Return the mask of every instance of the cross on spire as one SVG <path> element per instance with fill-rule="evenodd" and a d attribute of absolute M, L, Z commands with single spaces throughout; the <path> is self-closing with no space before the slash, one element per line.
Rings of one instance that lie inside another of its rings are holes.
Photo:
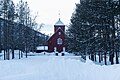
<path fill-rule="evenodd" d="M 59 11 L 59 21 L 60 19 L 60 9 Z"/>

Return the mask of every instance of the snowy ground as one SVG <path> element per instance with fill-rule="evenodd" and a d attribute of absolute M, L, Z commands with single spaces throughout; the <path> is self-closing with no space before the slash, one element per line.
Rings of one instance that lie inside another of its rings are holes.
<path fill-rule="evenodd" d="M 80 57 L 69 55 L 63 57 L 61 56 L 56 56 L 49 54 L 43 55 L 42 53 L 41 55 L 39 54 L 36 55 L 31 53 L 31 54 L 26 60 L 26 58 L 10 60 L 0 60 L 0 80 L 120 80 L 120 65 L 104 66 L 97 65 L 92 62 L 93 61 L 87 60 L 85 63 L 81 61 L 82 59 Z"/>

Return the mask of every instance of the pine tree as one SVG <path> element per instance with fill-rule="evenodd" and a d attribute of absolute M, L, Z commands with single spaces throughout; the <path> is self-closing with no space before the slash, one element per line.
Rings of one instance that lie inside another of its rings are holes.
<path fill-rule="evenodd" d="M 8 14 L 9 28 L 9 41 L 10 47 L 12 51 L 12 59 L 14 59 L 14 54 L 15 44 L 14 46 L 15 42 L 15 24 L 14 26 L 15 23 L 14 22 L 16 14 L 15 13 L 15 6 L 13 2 L 14 1 L 11 1 L 8 9 Z"/>
<path fill-rule="evenodd" d="M 80 4 L 78 4 L 76 5 L 76 9 L 72 16 L 71 21 L 70 28 L 69 26 L 68 33 L 68 44 L 69 46 L 72 45 L 72 47 L 68 47 L 70 50 L 78 52 L 83 56 L 86 55 L 90 55 L 90 59 L 94 61 L 96 61 L 96 55 L 99 55 L 99 61 L 100 63 L 103 57 L 102 56 L 104 55 L 105 66 L 107 63 L 107 55 L 110 54 L 110 58 L 111 64 L 113 64 L 113 60 L 115 51 L 116 51 L 116 63 L 120 63 L 118 61 L 118 57 L 119 45 L 118 47 L 119 42 L 119 38 L 116 37 L 119 35 L 115 35 L 119 33 L 119 29 L 116 27 L 120 25 L 119 24 L 116 26 L 117 23 L 119 23 L 118 17 L 117 19 L 114 18 L 119 16 L 119 6 L 118 1 L 102 0 L 81 0 Z M 118 22 L 115 22 L 116 21 Z"/>
<path fill-rule="evenodd" d="M 4 53 L 4 59 L 8 59 L 9 61 L 10 57 L 9 55 L 10 55 L 9 51 L 10 47 L 9 40 L 9 26 L 7 22 L 8 18 L 8 13 L 9 7 L 11 0 L 3 0 L 2 5 L 2 14 L 4 21 L 4 25 L 3 29 L 4 35 L 4 41 L 3 39 L 4 43 L 3 41 Z M 6 51 L 6 55 L 5 53 Z"/>

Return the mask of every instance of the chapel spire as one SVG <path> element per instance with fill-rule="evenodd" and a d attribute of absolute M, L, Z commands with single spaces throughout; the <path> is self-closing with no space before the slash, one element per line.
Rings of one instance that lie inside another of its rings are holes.
<path fill-rule="evenodd" d="M 60 19 L 60 9 L 59 11 L 59 21 Z"/>

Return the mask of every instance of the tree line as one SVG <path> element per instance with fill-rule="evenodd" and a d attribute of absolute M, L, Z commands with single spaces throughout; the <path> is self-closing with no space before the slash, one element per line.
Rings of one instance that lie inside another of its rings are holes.
<path fill-rule="evenodd" d="M 107 65 L 107 61 L 108 59 L 111 64 L 117 63 L 115 64 L 119 64 L 120 43 L 120 0 L 80 0 L 80 3 L 78 4 L 76 4 L 76 8 L 71 18 L 71 22 L 66 33 L 67 35 L 67 42 L 68 47 L 67 47 L 69 52 L 73 52 L 77 55 L 81 55 L 85 60 L 87 55 L 93 61 L 97 61 L 97 58 L 96 58 L 98 55 L 98 60 L 100 64 L 103 60 L 106 66 Z M 115 58 L 115 63 L 114 61 Z"/>
<path fill-rule="evenodd" d="M 31 51 L 34 51 L 35 50 L 37 46 L 42 45 L 46 45 L 45 41 L 47 41 L 48 36 L 37 31 L 36 32 L 36 28 L 39 26 L 36 22 L 36 17 L 38 16 L 34 16 L 34 18 L 31 14 L 31 12 L 27 2 L 25 2 L 22 0 L 20 0 L 18 4 L 15 6 L 14 2 L 11 0 L 2 0 L 0 3 L 0 53 L 3 49 L 4 51 L 4 60 L 9 60 L 10 58 L 11 53 L 12 55 L 12 59 L 16 58 L 15 57 L 14 49 L 15 50 L 19 50 L 19 60 L 22 56 L 23 58 L 23 51 L 25 54 L 27 59 L 27 53 Z M 41 23 L 40 28 L 42 25 Z"/>

